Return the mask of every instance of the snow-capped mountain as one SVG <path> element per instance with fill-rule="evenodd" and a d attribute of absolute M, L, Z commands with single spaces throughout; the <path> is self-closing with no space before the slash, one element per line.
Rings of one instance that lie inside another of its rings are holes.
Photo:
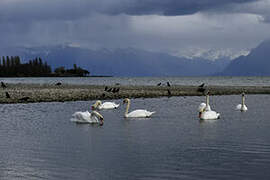
<path fill-rule="evenodd" d="M 232 60 L 240 56 L 246 56 L 249 54 L 250 50 L 246 49 L 240 50 L 232 49 L 226 48 L 228 49 L 213 49 L 195 48 L 187 48 L 174 53 L 173 54 L 179 57 L 183 57 L 189 59 L 196 59 L 200 58 L 201 59 L 205 59 L 214 61 L 220 59 L 227 59 Z"/>
<path fill-rule="evenodd" d="M 260 44 L 255 48 L 246 56 L 241 56 L 232 61 L 229 65 L 220 75 L 239 76 L 270 76 L 270 59 L 269 61 L 270 53 L 270 40 L 266 40 L 268 41 L 265 41 Z"/>

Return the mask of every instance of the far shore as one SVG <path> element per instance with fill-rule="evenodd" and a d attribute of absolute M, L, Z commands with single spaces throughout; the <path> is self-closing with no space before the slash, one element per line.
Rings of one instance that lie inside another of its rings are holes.
<path fill-rule="evenodd" d="M 21 83 L 17 84 L 6 84 L 6 87 L 0 87 L 0 104 L 13 103 L 24 103 L 47 102 L 54 102 L 77 101 L 100 100 L 118 99 L 129 98 L 155 98 L 160 97 L 183 96 L 204 96 L 206 91 L 209 91 L 211 95 L 226 95 L 241 94 L 243 91 L 247 94 L 270 94 L 270 86 L 208 86 L 204 88 L 200 88 L 197 86 L 190 86 L 174 85 L 170 87 L 166 86 L 121 86 L 123 85 L 107 86 L 109 90 L 111 88 L 119 89 L 119 92 L 108 92 L 104 90 L 106 86 L 96 85 L 75 85 L 63 84 L 59 85 L 43 84 L 23 84 Z"/>

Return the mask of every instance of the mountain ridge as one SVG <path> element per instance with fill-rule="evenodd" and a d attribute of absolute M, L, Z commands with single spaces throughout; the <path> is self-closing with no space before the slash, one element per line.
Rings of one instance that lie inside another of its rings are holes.
<path fill-rule="evenodd" d="M 183 58 L 159 52 L 152 52 L 131 48 L 110 50 L 105 48 L 97 50 L 92 50 L 78 47 L 62 46 L 53 46 L 51 47 L 19 48 L 14 52 L 19 52 L 19 56 L 22 56 L 26 60 L 37 57 L 41 57 L 45 61 L 54 68 L 62 66 L 69 68 L 75 64 L 89 71 L 91 75 L 120 76 L 208 76 L 221 71 L 230 61 L 225 59 L 213 61 L 202 59 L 203 58 L 191 59 Z"/>

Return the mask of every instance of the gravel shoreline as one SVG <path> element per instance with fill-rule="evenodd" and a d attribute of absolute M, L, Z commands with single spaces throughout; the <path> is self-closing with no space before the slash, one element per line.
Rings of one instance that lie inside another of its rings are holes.
<path fill-rule="evenodd" d="M 96 100 L 114 99 L 133 98 L 150 98 L 168 96 L 200 96 L 204 95 L 205 91 L 209 90 L 211 95 L 226 95 L 239 94 L 243 92 L 243 91 L 247 94 L 270 94 L 270 86 L 208 86 L 205 88 L 198 88 L 198 86 L 180 86 L 178 85 L 169 87 L 167 86 L 124 86 L 118 85 L 112 86 L 108 86 L 108 89 L 113 88 L 119 89 L 119 92 L 108 92 L 104 90 L 106 86 L 88 85 L 74 85 L 62 84 L 58 86 L 54 85 L 44 84 L 41 85 L 37 84 L 18 84 L 7 84 L 7 87 L 0 87 L 0 104 L 11 103 L 24 103 L 47 102 L 81 101 Z"/>

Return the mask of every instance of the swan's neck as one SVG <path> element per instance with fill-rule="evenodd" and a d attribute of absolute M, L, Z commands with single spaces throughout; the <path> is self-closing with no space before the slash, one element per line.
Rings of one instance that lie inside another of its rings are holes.
<path fill-rule="evenodd" d="M 206 107 L 209 107 L 209 95 L 206 95 Z"/>
<path fill-rule="evenodd" d="M 130 105 L 130 101 L 128 101 L 127 104 L 125 114 L 125 116 L 127 116 Z"/>
<path fill-rule="evenodd" d="M 243 94 L 242 99 L 242 108 L 245 104 L 245 96 Z"/>

